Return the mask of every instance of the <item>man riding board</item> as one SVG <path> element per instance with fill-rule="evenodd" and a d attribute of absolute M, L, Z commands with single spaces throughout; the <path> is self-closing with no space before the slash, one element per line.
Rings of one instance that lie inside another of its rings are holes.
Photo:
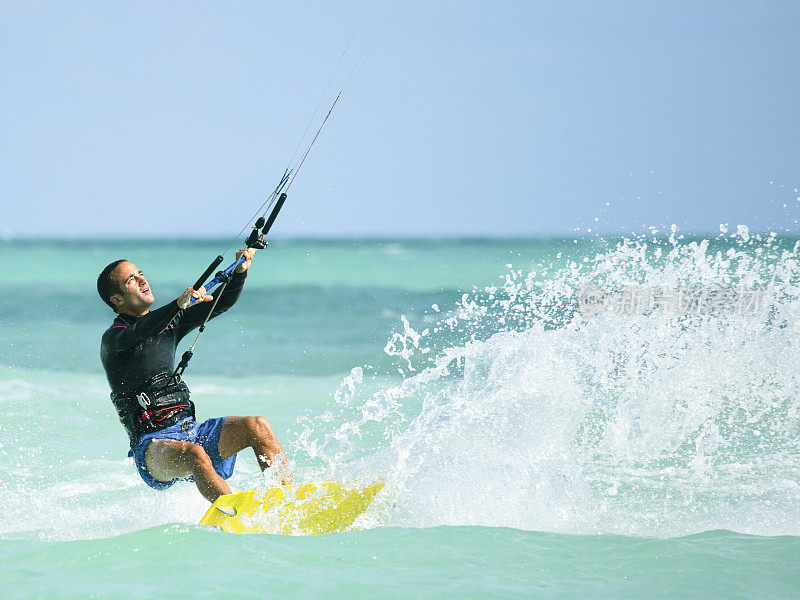
<path fill-rule="evenodd" d="M 199 424 L 195 421 L 194 403 L 189 399 L 189 389 L 179 376 L 175 376 L 175 354 L 179 341 L 192 330 L 227 310 L 237 301 L 256 250 L 249 248 L 237 251 L 237 259 L 244 256 L 245 261 L 235 269 L 228 284 L 215 304 L 202 286 L 199 290 L 188 288 L 178 299 L 150 312 L 154 296 L 142 271 L 134 264 L 124 259 L 115 261 L 106 266 L 98 277 L 97 286 L 100 296 L 118 315 L 102 337 L 101 358 L 112 392 L 111 399 L 130 438 L 132 456 L 142 478 L 149 486 L 159 490 L 166 489 L 179 479 L 193 478 L 201 494 L 211 502 L 231 491 L 225 480 L 233 474 L 236 453 L 249 447 L 253 449 L 262 471 L 271 466 L 279 455 L 282 464 L 288 464 L 282 448 L 266 419 L 261 416 L 233 416 L 209 419 Z M 291 475 L 287 475 L 282 483 L 291 483 Z"/>

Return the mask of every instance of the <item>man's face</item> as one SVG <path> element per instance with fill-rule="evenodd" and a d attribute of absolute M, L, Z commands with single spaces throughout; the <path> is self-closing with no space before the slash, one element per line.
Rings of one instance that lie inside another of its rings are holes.
<path fill-rule="evenodd" d="M 146 313 L 155 300 L 148 283 L 142 271 L 135 265 L 129 262 L 121 262 L 112 272 L 110 277 L 117 285 L 120 291 L 109 298 L 115 306 L 118 313 L 134 315 L 141 315 Z"/>

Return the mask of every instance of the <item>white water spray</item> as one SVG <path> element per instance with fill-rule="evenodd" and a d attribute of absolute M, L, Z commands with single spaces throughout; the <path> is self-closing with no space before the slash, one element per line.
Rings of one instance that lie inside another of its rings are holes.
<path fill-rule="evenodd" d="M 667 242 L 629 238 L 595 257 L 528 272 L 510 269 L 501 285 L 465 295 L 457 307 L 420 333 L 404 318 L 402 332 L 393 333 L 385 351 L 398 357 L 400 371 L 409 374 L 394 386 L 354 370 L 337 395 L 338 407 L 307 423 L 298 450 L 328 463 L 327 470 L 340 477 L 357 472 L 386 479 L 390 492 L 374 521 L 381 524 L 409 526 L 482 525 L 565 532 L 670 536 L 721 528 L 756 534 L 800 534 L 800 290 L 798 245 L 771 236 L 763 238 L 740 226 L 735 234 L 710 240 L 684 241 L 674 231 Z M 599 291 L 590 303 L 580 304 L 587 285 Z"/>

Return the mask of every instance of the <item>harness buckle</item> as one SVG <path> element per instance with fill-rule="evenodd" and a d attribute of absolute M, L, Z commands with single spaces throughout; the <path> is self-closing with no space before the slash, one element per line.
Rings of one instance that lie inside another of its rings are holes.
<path fill-rule="evenodd" d="M 137 393 L 136 398 L 139 404 L 143 409 L 147 409 L 151 405 L 151 401 L 149 397 L 146 392 L 142 392 L 138 394 Z"/>

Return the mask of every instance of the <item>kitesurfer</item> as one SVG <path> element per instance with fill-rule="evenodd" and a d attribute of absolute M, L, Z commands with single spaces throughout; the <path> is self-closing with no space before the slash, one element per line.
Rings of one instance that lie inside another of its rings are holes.
<path fill-rule="evenodd" d="M 210 501 L 231 491 L 225 480 L 233 474 L 236 454 L 247 447 L 252 448 L 263 471 L 278 459 L 286 466 L 286 457 L 268 421 L 262 416 L 234 416 L 215 418 L 197 424 L 188 386 L 174 372 L 175 352 L 179 342 L 187 333 L 224 312 L 237 301 L 256 250 L 248 248 L 237 251 L 237 259 L 244 257 L 244 262 L 236 268 L 222 294 L 215 303 L 202 286 L 195 290 L 190 287 L 177 299 L 153 311 L 154 296 L 144 273 L 134 264 L 124 259 L 115 261 L 106 266 L 98 277 L 97 286 L 100 296 L 118 315 L 102 337 L 101 358 L 111 390 L 111 399 L 130 438 L 130 451 L 141 477 L 150 487 L 160 490 L 166 489 L 179 479 L 192 478 L 201 494 Z M 291 483 L 291 475 L 285 474 L 282 483 Z"/>

